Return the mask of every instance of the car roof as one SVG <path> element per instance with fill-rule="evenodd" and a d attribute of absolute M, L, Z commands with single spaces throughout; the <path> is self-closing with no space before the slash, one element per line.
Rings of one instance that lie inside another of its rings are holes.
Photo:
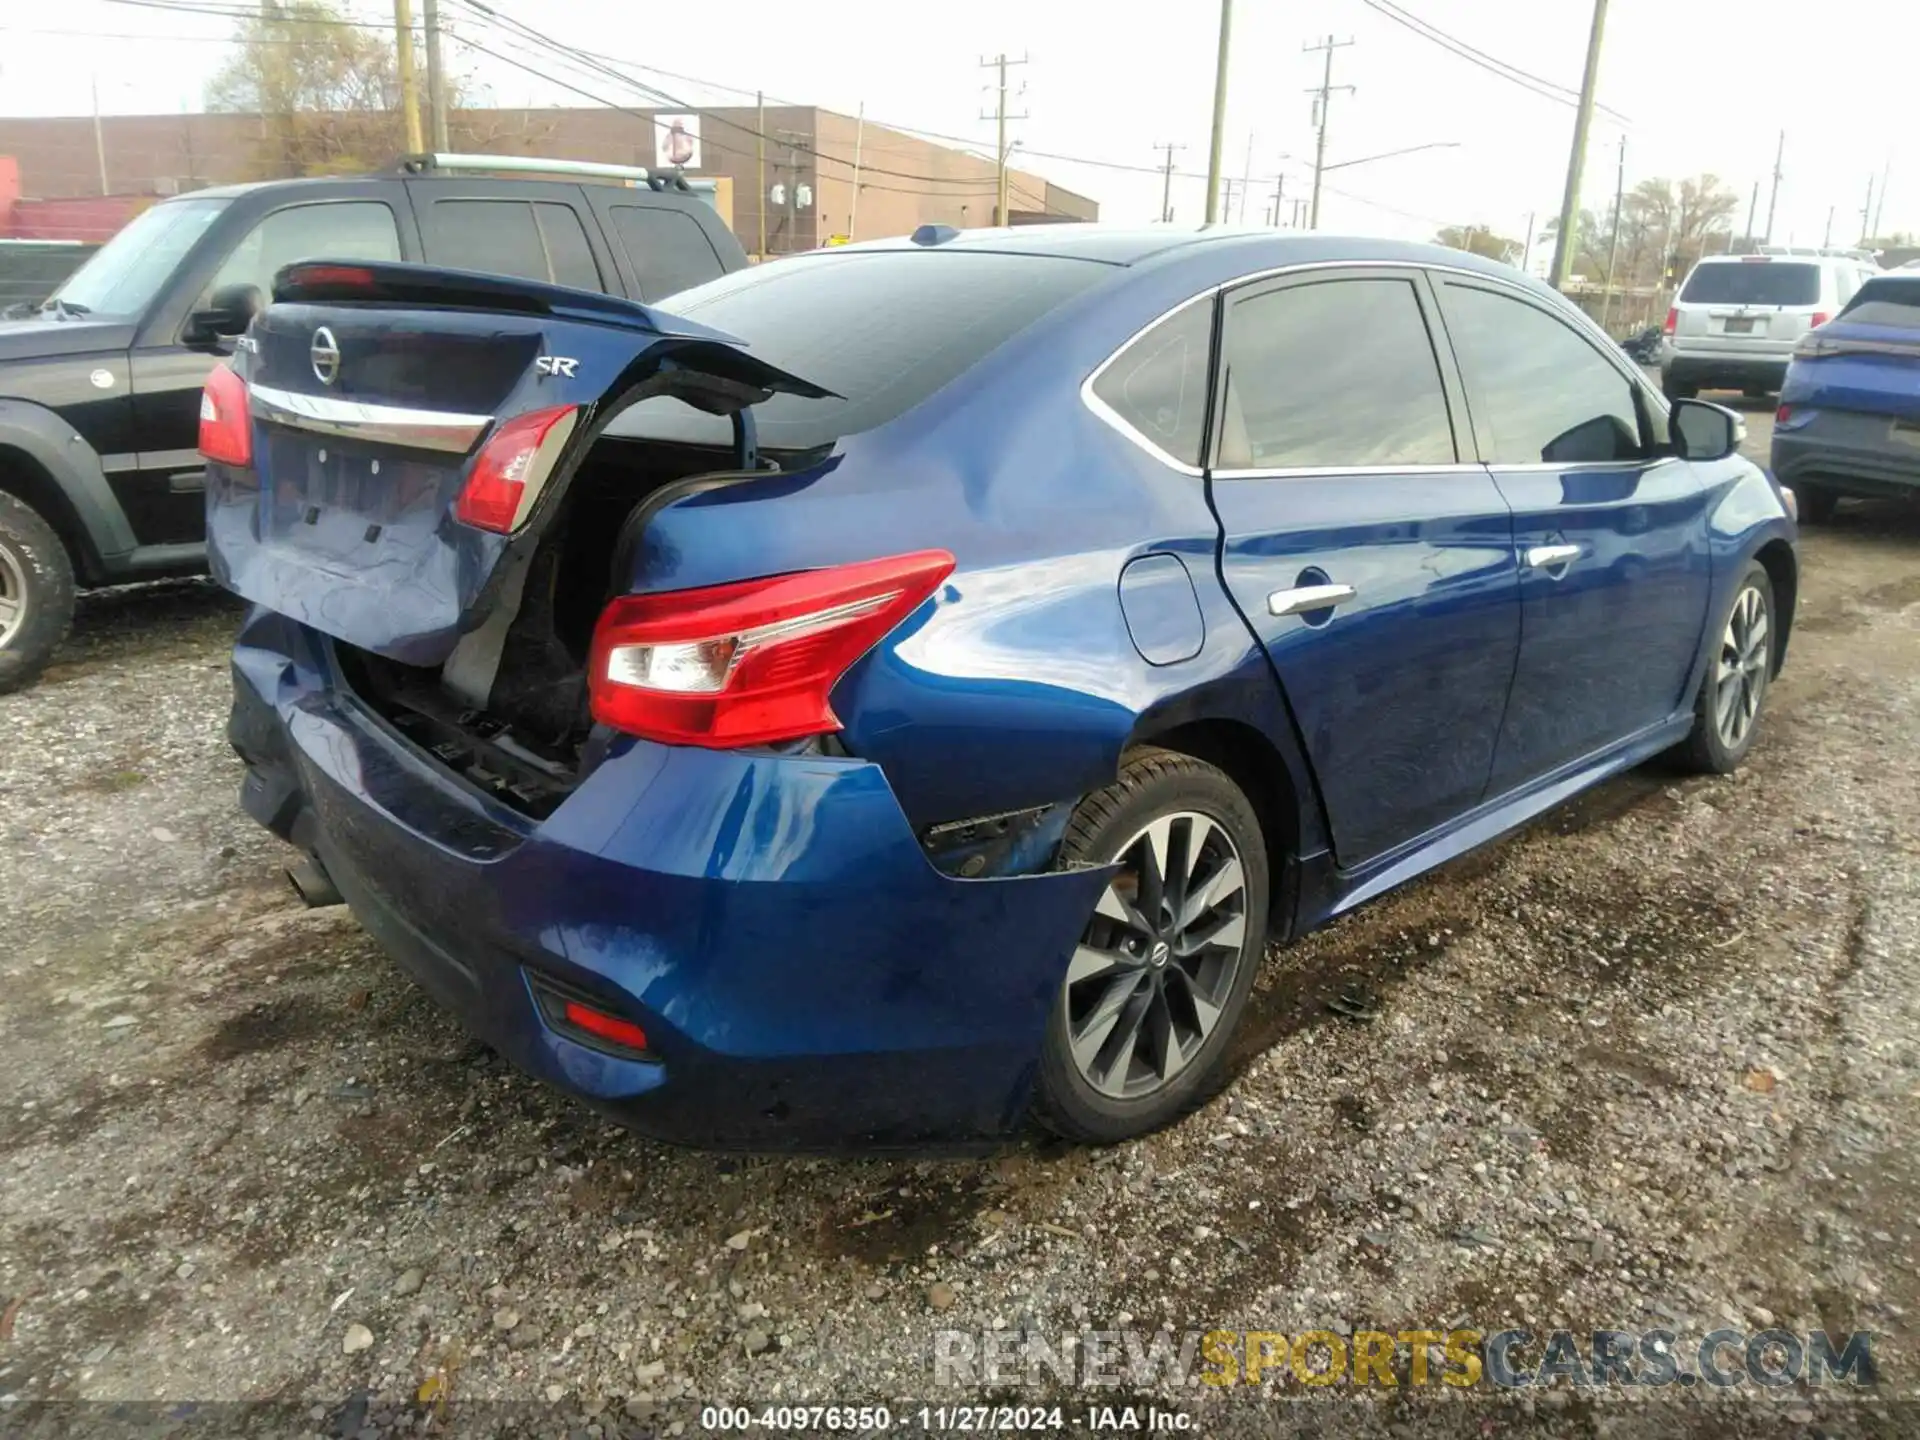
<path fill-rule="evenodd" d="M 475 172 L 405 174 L 394 171 L 375 171 L 354 175 L 322 176 L 240 183 L 201 188 L 170 197 L 160 203 L 206 199 L 231 199 L 268 189 L 278 191 L 325 190 L 345 184 L 357 184 L 372 180 L 389 180 L 428 185 L 440 184 L 470 186 L 476 182 L 531 183 L 615 190 L 635 200 L 643 197 L 650 203 L 664 202 L 670 205 L 707 204 L 699 194 L 669 190 L 656 191 L 646 187 L 630 187 L 617 182 L 584 177 L 530 173 L 506 175 Z"/>

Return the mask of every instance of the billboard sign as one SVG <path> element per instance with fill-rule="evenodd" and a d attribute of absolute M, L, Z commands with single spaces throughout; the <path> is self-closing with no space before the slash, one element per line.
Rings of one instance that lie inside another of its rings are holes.
<path fill-rule="evenodd" d="M 655 135 L 655 151 L 654 168 L 662 170 L 686 169 L 695 170 L 702 168 L 700 117 L 696 114 L 656 114 L 653 120 Z"/>

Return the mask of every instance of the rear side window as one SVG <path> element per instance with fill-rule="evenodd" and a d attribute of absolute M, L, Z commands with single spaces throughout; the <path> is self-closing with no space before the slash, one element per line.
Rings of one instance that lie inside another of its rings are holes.
<path fill-rule="evenodd" d="M 1868 279 L 1841 315 L 1855 322 L 1892 328 L 1920 331 L 1920 271 L 1910 276 L 1882 276 Z"/>
<path fill-rule="evenodd" d="M 499 200 L 439 200 L 426 207 L 423 238 L 429 259 L 438 265 L 593 290 L 604 289 L 578 217 L 568 205 L 503 199 Z"/>
<path fill-rule="evenodd" d="M 1820 268 L 1816 264 L 1762 260 L 1703 263 L 1697 266 L 1680 293 L 1680 302 L 1705 304 L 1798 306 L 1818 304 L 1820 297 Z"/>
<path fill-rule="evenodd" d="M 1413 285 L 1403 278 L 1328 281 L 1292 286 L 1235 300 L 1228 311 L 1224 345 L 1226 375 L 1217 463 L 1222 470 L 1452 464 L 1457 459 L 1441 374 Z"/>
<path fill-rule="evenodd" d="M 1061 257 L 915 249 L 849 253 L 819 252 L 743 269 L 674 296 L 671 311 L 746 341 L 755 356 L 836 393 L 822 400 L 779 394 L 754 409 L 760 443 L 770 449 L 805 450 L 885 423 L 922 401 L 1056 306 L 1117 272 L 1106 264 Z M 645 400 L 611 422 L 609 434 L 717 445 L 730 443 L 730 424 L 669 399 Z"/>
<path fill-rule="evenodd" d="M 214 291 L 234 285 L 251 285 L 264 295 L 271 290 L 274 275 L 283 267 L 307 259 L 399 261 L 402 253 L 392 210 L 377 200 L 296 205 L 271 212 L 256 224 L 227 257 L 205 293 L 209 298 Z"/>
<path fill-rule="evenodd" d="M 709 280 L 724 272 L 717 253 L 696 220 L 680 211 L 657 207 L 618 205 L 610 208 L 614 229 L 637 278 L 642 299 L 653 302 Z"/>
<path fill-rule="evenodd" d="M 1496 465 L 1596 463 L 1639 460 L 1645 456 L 1632 384 L 1582 336 L 1565 322 L 1530 304 L 1487 290 L 1448 282 L 1444 288 L 1448 330 L 1465 379 L 1468 402 L 1485 461 Z"/>
<path fill-rule="evenodd" d="M 1213 305 L 1201 302 L 1189 304 L 1135 339 L 1108 363 L 1094 383 L 1093 393 L 1126 424 L 1169 457 L 1191 466 L 1200 466 L 1204 437 Z"/>

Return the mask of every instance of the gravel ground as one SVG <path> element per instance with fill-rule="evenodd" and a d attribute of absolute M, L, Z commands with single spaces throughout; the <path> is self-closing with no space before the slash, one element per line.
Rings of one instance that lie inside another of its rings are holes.
<path fill-rule="evenodd" d="M 339 1434 L 404 1422 L 391 1407 L 427 1395 L 556 1405 L 554 1427 L 698 1420 L 691 1399 L 861 1401 L 933 1395 L 933 1330 L 1534 1328 L 1874 1330 L 1882 1394 L 1916 1398 L 1914 1319 L 1920 1315 L 1920 1170 L 1910 1140 L 1920 1073 L 1920 511 L 1858 506 L 1809 536 L 1794 650 L 1748 767 L 1728 781 L 1631 773 L 1513 838 L 1269 956 L 1228 1092 L 1172 1132 L 1104 1152 L 1027 1141 L 987 1160 L 741 1160 L 670 1150 L 611 1129 L 477 1048 L 384 960 L 344 910 L 302 911 L 278 874 L 286 855 L 236 809 L 237 766 L 222 737 L 233 604 L 201 582 L 88 597 L 70 647 L 39 689 L 0 700 L 0 1054 L 0 1395 L 18 1400 L 280 1400 L 304 1429 Z M 1162 1390 L 1215 1433 L 1285 1420 L 1324 1433 L 1514 1428 L 1627 1434 L 1650 1413 L 1559 1389 L 1506 1405 L 1432 1390 L 1389 1404 L 1291 1386 L 1269 1395 Z M 1748 1386 L 1731 1408 L 1691 1397 L 1661 1424 L 1705 1435 L 1817 1422 L 1912 1433 L 1894 1410 Z M 1341 995 L 1364 997 L 1370 1022 L 1329 1011 Z"/>

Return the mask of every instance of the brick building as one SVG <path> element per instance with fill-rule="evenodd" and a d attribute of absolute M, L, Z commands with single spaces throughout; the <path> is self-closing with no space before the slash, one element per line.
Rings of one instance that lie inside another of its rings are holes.
<path fill-rule="evenodd" d="M 686 166 L 688 176 L 732 178 L 734 229 L 749 252 L 758 251 L 764 223 L 766 254 L 808 249 L 841 237 L 868 239 L 905 233 L 926 222 L 976 227 L 998 223 L 994 165 L 985 158 L 817 107 L 717 107 L 684 113 L 698 115 L 699 164 Z M 268 156 L 267 125 L 259 115 L 219 113 L 103 117 L 97 146 L 92 117 L 0 118 L 0 154 L 17 160 L 20 196 L 37 201 L 172 194 L 210 184 L 276 177 L 276 165 Z M 457 131 L 479 136 L 476 147 L 494 153 L 653 166 L 656 158 L 653 112 L 597 108 L 463 111 L 455 119 Z M 1009 171 L 1009 224 L 1098 219 L 1098 203 L 1024 170 Z M 859 196 L 854 189 L 856 151 L 859 163 Z"/>

